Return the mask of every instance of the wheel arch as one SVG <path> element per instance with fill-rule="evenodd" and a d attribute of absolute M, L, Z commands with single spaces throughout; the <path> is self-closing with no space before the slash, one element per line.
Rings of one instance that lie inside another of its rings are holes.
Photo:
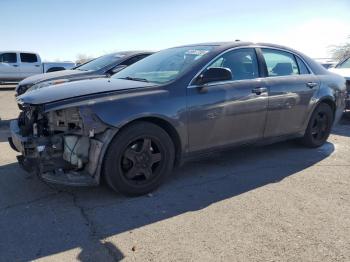
<path fill-rule="evenodd" d="M 141 117 L 133 120 L 127 123 L 120 128 L 125 128 L 130 125 L 136 122 L 141 122 L 141 121 L 145 122 L 149 122 L 154 124 L 160 127 L 168 133 L 174 144 L 175 150 L 175 166 L 178 166 L 181 162 L 181 148 L 182 148 L 181 144 L 181 140 L 179 135 L 175 127 L 168 121 L 162 118 L 153 116 L 149 116 L 145 117 Z"/>
<path fill-rule="evenodd" d="M 140 116 L 122 124 L 122 125 L 118 126 L 118 130 L 112 139 L 116 136 L 117 136 L 120 131 L 128 127 L 129 126 L 138 122 L 147 122 L 152 123 L 158 126 L 164 130 L 165 130 L 172 140 L 174 144 L 175 150 L 175 166 L 177 166 L 181 165 L 182 161 L 182 144 L 180 136 L 174 125 L 165 119 L 157 116 Z"/>
<path fill-rule="evenodd" d="M 333 117 L 335 117 L 336 109 L 336 105 L 335 98 L 330 95 L 328 95 L 320 98 L 316 101 L 314 102 L 307 115 L 305 119 L 305 121 L 303 125 L 303 130 L 302 128 L 301 134 L 304 135 L 304 131 L 305 132 L 309 122 L 313 113 L 316 109 L 321 103 L 324 103 L 328 105 L 332 108 L 333 113 Z"/>
<path fill-rule="evenodd" d="M 314 110 L 322 103 L 324 103 L 330 106 L 333 112 L 333 117 L 335 117 L 336 107 L 336 103 L 334 98 L 330 96 L 325 96 L 327 97 L 324 97 L 320 99 L 319 100 L 316 105 L 314 109 Z"/>

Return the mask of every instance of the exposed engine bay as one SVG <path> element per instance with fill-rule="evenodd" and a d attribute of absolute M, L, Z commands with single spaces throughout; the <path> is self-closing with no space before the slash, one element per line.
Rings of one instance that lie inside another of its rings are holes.
<path fill-rule="evenodd" d="M 10 139 L 10 144 L 23 155 L 17 157 L 19 162 L 26 171 L 39 174 L 45 180 L 56 183 L 74 185 L 93 185 L 98 184 L 102 161 L 101 153 L 106 149 L 108 142 L 116 131 L 104 123 L 92 112 L 88 106 L 74 107 L 46 112 L 39 106 L 26 106 L 20 114 L 18 119 L 11 122 L 12 137 Z"/>

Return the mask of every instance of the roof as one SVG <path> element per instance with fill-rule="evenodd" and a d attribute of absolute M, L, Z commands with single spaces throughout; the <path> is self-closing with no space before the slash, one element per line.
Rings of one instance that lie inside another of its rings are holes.
<path fill-rule="evenodd" d="M 218 42 L 210 42 L 193 44 L 185 45 L 180 46 L 180 47 L 199 46 L 214 46 L 230 48 L 240 46 L 264 46 L 268 47 L 279 48 L 289 50 L 297 53 L 301 53 L 300 52 L 289 47 L 281 45 L 269 43 L 259 42 L 257 43 L 245 41 L 235 40 L 236 41 Z"/>

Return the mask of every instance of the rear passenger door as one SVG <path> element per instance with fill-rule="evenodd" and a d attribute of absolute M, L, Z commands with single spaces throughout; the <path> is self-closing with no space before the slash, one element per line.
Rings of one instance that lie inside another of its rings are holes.
<path fill-rule="evenodd" d="M 317 91 L 319 83 L 317 78 L 311 73 L 300 57 L 290 52 L 276 49 L 264 48 L 260 48 L 261 56 L 265 62 L 267 74 L 266 81 L 269 92 L 267 119 L 264 137 L 272 137 L 300 132 L 307 118 L 307 114 L 310 101 Z"/>
<path fill-rule="evenodd" d="M 29 77 L 29 76 L 42 73 L 41 64 L 36 54 L 30 53 L 20 53 L 20 61 L 21 59 L 20 71 L 21 77 L 24 78 Z"/>

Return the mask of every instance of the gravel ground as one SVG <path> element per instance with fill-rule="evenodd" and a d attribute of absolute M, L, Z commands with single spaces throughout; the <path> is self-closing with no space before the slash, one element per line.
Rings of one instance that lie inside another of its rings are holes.
<path fill-rule="evenodd" d="M 336 127 L 327 144 L 318 149 L 305 149 L 291 142 L 285 142 L 270 146 L 245 148 L 214 155 L 206 159 L 191 162 L 176 170 L 167 183 L 154 193 L 144 197 L 126 198 L 116 194 L 104 186 L 93 188 L 72 188 L 61 190 L 52 188 L 21 170 L 16 162 L 16 153 L 10 149 L 6 141 L 8 120 L 17 116 L 18 112 L 13 97 L 13 91 L 0 91 L 0 191 L 0 261 L 25 261 L 38 259 L 45 261 L 70 261 L 74 260 L 89 261 L 135 261 L 350 261 L 350 120 L 345 119 Z"/>

